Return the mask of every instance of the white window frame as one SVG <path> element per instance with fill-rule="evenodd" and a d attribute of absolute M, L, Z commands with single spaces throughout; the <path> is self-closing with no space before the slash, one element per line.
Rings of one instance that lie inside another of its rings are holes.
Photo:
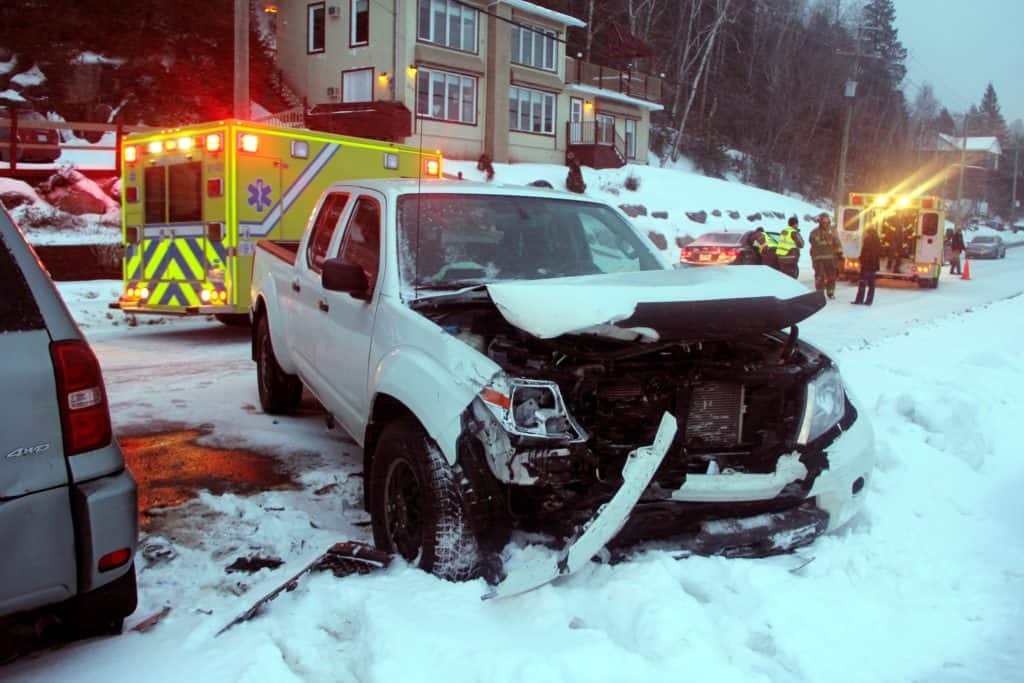
<path fill-rule="evenodd" d="M 512 63 L 518 64 L 552 72 L 557 72 L 558 56 L 558 32 L 552 29 L 521 23 L 511 25 L 510 50 L 510 59 Z"/>
<path fill-rule="evenodd" d="M 307 5 L 307 23 L 306 27 L 307 35 L 307 54 L 316 54 L 325 52 L 326 46 L 326 29 L 327 11 L 325 2 L 319 2 Z M 323 28 L 323 45 L 318 48 L 315 47 L 314 36 L 315 20 L 314 18 L 317 11 L 321 12 L 321 25 Z"/>
<path fill-rule="evenodd" d="M 509 93 L 509 105 L 510 115 L 509 122 L 510 130 L 521 132 L 546 135 L 555 135 L 555 131 L 557 119 L 557 100 L 556 95 L 552 93 L 519 86 L 511 86 Z M 526 107 L 524 112 L 524 103 Z"/>
<path fill-rule="evenodd" d="M 418 0 L 417 9 L 417 38 L 421 41 L 460 51 L 478 54 L 479 34 L 479 11 L 455 0 Z M 458 21 L 458 36 L 455 41 L 449 36 L 452 20 Z M 436 18 L 439 11 L 443 16 L 443 26 L 437 26 Z M 428 9 L 427 20 L 424 25 L 423 17 L 425 8 Z"/>
<path fill-rule="evenodd" d="M 420 67 L 417 72 L 416 95 L 417 117 L 471 125 L 476 125 L 477 121 L 478 84 L 476 77 L 429 68 Z M 426 87 L 426 100 L 428 111 L 423 112 L 420 96 L 424 83 Z M 466 104 L 467 88 L 471 100 L 470 109 L 471 119 L 464 118 Z M 451 90 L 454 86 L 456 90 L 457 96 L 454 115 L 452 115 Z M 435 111 L 435 99 L 438 95 L 437 87 L 440 81 L 440 111 Z"/>
<path fill-rule="evenodd" d="M 368 46 L 370 41 L 369 31 L 370 21 L 370 0 L 350 0 L 350 43 L 349 47 Z M 356 31 L 357 33 L 357 6 L 361 3 L 365 5 L 365 11 L 367 15 L 367 35 L 365 41 L 357 41 Z"/>

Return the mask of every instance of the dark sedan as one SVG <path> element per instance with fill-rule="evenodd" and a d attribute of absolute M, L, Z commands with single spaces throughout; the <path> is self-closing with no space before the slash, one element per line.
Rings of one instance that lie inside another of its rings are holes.
<path fill-rule="evenodd" d="M 758 264 L 760 260 L 756 251 L 752 245 L 751 233 L 737 232 L 710 232 L 699 237 L 681 250 L 680 262 L 692 265 L 731 265 Z"/>
<path fill-rule="evenodd" d="M 974 236 L 965 246 L 966 255 L 970 258 L 983 258 L 1000 259 L 1005 257 L 1006 251 L 1006 246 L 1001 237 L 997 236 Z"/>

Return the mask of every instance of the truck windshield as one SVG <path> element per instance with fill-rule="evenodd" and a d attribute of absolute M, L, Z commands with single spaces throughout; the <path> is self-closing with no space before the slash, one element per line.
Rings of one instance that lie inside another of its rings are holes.
<path fill-rule="evenodd" d="M 460 194 L 417 194 L 400 197 L 398 205 L 399 262 L 404 287 L 419 289 L 450 289 L 475 284 L 514 279 L 538 279 L 591 274 L 662 269 L 662 265 L 642 239 L 615 211 L 604 205 L 555 198 Z"/>

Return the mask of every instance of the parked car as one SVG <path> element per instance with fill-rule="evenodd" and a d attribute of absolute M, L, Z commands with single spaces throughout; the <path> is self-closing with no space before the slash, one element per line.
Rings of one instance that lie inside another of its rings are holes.
<path fill-rule="evenodd" d="M 1005 257 L 1007 247 L 1000 236 L 986 236 L 980 235 L 972 238 L 965 246 L 966 255 L 970 258 L 983 258 L 1000 259 Z"/>
<path fill-rule="evenodd" d="M 59 145 L 60 140 L 57 130 L 31 127 L 18 126 L 17 133 L 16 161 L 20 162 L 41 163 L 49 163 L 58 159 L 61 153 L 60 149 L 44 149 L 22 148 L 21 144 L 38 144 Z M 10 161 L 11 155 L 11 128 L 3 125 L 0 129 L 0 161 Z M 46 117 L 35 111 L 28 110 L 17 112 L 19 124 L 27 121 L 32 122 L 47 121 Z M 10 119 L 12 114 L 9 110 L 1 114 L 6 118 Z"/>
<path fill-rule="evenodd" d="M 749 238 L 750 232 L 726 232 L 710 232 L 700 236 L 681 250 L 680 261 L 692 265 L 746 265 L 759 263 L 760 259 Z"/>
<path fill-rule="evenodd" d="M 832 359 L 799 338 L 796 324 L 824 306 L 824 296 L 769 268 L 672 268 L 631 224 L 607 204 L 563 192 L 466 182 L 380 180 L 333 184 L 317 202 L 301 243 L 262 241 L 256 247 L 252 278 L 253 353 L 260 404 L 268 415 L 293 411 L 306 386 L 363 448 L 364 490 L 377 546 L 448 578 L 469 577 L 496 558 L 513 528 L 569 539 L 561 563 L 508 575 L 550 577 L 576 570 L 613 538 L 618 545 L 669 535 L 677 545 L 705 553 L 764 555 L 792 550 L 849 521 L 863 502 L 875 460 L 869 414 L 854 404 Z"/>
<path fill-rule="evenodd" d="M 0 207 L 0 383 L 4 395 L 0 419 L 0 565 L 0 618 L 49 606 L 62 622 L 118 633 L 126 616 L 136 607 L 136 579 L 133 561 L 138 533 L 136 484 L 112 435 L 109 407 L 98 360 L 67 310 L 56 289 L 8 213 Z M 0 662 L 10 644 L 6 636 L 0 638 Z"/>

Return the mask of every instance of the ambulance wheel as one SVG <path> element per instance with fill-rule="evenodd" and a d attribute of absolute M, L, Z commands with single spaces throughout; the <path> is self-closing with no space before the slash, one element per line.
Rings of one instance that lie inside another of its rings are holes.
<path fill-rule="evenodd" d="M 480 567 L 480 549 L 471 527 L 461 491 L 459 469 L 450 465 L 433 441 L 415 420 L 406 418 L 394 421 L 385 427 L 375 447 L 370 473 L 369 504 L 375 544 L 382 550 L 400 555 L 409 563 L 447 580 L 465 580 L 475 577 Z"/>
<path fill-rule="evenodd" d="M 249 314 L 218 314 L 214 316 L 219 322 L 226 326 L 233 327 L 249 327 L 250 323 Z"/>
<path fill-rule="evenodd" d="M 301 400 L 302 384 L 297 376 L 286 373 L 279 365 L 272 345 L 267 318 L 264 314 L 258 320 L 256 332 L 256 352 L 258 391 L 262 409 L 268 414 L 285 414 L 297 408 Z"/>

